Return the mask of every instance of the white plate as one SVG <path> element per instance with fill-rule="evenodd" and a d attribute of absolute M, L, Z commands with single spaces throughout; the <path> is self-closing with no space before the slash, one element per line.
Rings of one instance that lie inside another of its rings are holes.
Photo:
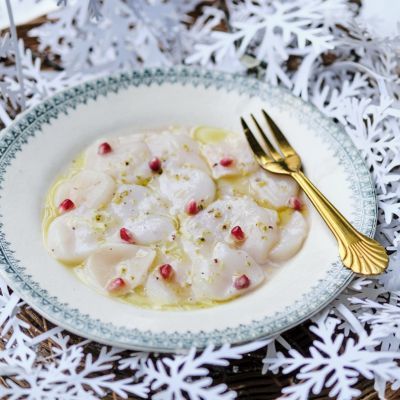
<path fill-rule="evenodd" d="M 352 278 L 352 273 L 340 264 L 336 242 L 310 204 L 310 232 L 302 251 L 285 265 L 272 271 L 263 286 L 238 299 L 212 308 L 187 311 L 158 311 L 138 308 L 101 295 L 81 283 L 73 274 L 50 257 L 43 246 L 41 230 L 41 213 L 46 192 L 57 175 L 76 155 L 96 138 L 105 135 L 118 135 L 122 131 L 161 127 L 172 124 L 191 125 L 201 124 L 225 128 L 241 134 L 239 117 L 266 108 L 277 122 L 301 156 L 308 176 L 358 229 L 369 236 L 373 235 L 376 222 L 376 200 L 369 173 L 349 137 L 337 126 L 321 115 L 317 110 L 283 90 L 254 80 L 232 75 L 182 67 L 168 70 L 148 70 L 123 74 L 93 81 L 62 92 L 25 113 L 5 131 L 0 142 L 0 223 L 1 274 L 15 291 L 46 318 L 78 334 L 101 342 L 123 347 L 163 351 L 183 350 L 193 346 L 202 347 L 208 344 L 236 343 L 273 335 L 291 327 L 308 318 L 334 298 Z"/>

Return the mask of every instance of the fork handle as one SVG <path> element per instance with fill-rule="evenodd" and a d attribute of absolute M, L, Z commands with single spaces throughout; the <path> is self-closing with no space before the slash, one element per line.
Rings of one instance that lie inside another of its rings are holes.
<path fill-rule="evenodd" d="M 328 226 L 338 241 L 339 247 L 339 253 L 343 263 L 346 267 L 359 274 L 372 275 L 382 273 L 386 268 L 388 264 L 388 257 L 384 247 L 374 240 L 358 232 L 347 220 L 328 200 L 301 171 L 291 174 L 306 194 Z"/>

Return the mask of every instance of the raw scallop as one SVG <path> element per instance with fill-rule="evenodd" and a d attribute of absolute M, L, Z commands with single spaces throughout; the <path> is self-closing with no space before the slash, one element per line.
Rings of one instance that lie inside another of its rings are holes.
<path fill-rule="evenodd" d="M 163 280 L 156 269 L 148 278 L 146 283 L 145 288 L 146 295 L 156 303 L 165 304 L 174 304 L 178 303 L 180 298 L 175 292 L 173 286 L 170 282 Z"/>
<path fill-rule="evenodd" d="M 168 170 L 171 166 L 180 167 L 190 167 L 200 169 L 209 174 L 209 169 L 206 163 L 199 154 L 199 148 L 198 143 L 185 134 L 174 133 L 169 131 L 165 131 L 158 134 L 151 135 L 147 138 L 146 142 L 153 156 L 160 158 L 163 162 L 163 164 Z"/>
<path fill-rule="evenodd" d="M 116 215 L 123 220 L 139 215 L 160 214 L 168 214 L 168 210 L 170 206 L 169 201 L 160 197 L 160 195 L 146 187 L 134 184 L 119 185 L 110 206 L 110 210 Z"/>
<path fill-rule="evenodd" d="M 144 247 L 129 244 L 106 244 L 93 253 L 88 259 L 86 265 L 86 271 L 89 278 L 97 285 L 105 289 L 111 280 L 118 277 L 124 279 L 129 289 L 132 289 L 144 283 L 147 277 L 150 268 L 154 260 L 156 253 L 154 250 Z"/>
<path fill-rule="evenodd" d="M 289 205 L 289 199 L 298 195 L 299 187 L 295 180 L 289 176 L 277 174 L 273 174 L 263 170 L 261 170 L 249 176 L 250 190 L 251 194 L 261 203 L 277 208 L 288 207 Z"/>
<path fill-rule="evenodd" d="M 212 172 L 212 176 L 216 179 L 221 177 L 246 175 L 257 170 L 258 165 L 245 139 L 236 135 L 232 134 L 227 136 L 224 140 L 219 141 L 217 146 L 216 143 L 204 144 L 200 147 L 203 155 L 207 160 Z M 225 158 L 229 158 L 233 160 L 232 165 L 224 167 L 220 163 L 220 161 Z"/>
<path fill-rule="evenodd" d="M 192 200 L 195 200 L 197 204 L 206 207 L 210 202 L 214 200 L 216 191 L 215 185 L 213 181 L 206 173 L 201 170 L 192 168 L 178 168 L 168 171 L 164 171 L 159 180 L 160 193 L 167 198 L 172 204 L 171 212 L 174 214 L 180 214 L 185 212 L 185 208 L 188 202 Z"/>
<path fill-rule="evenodd" d="M 307 235 L 308 228 L 307 223 L 303 215 L 299 211 L 294 211 L 288 222 L 281 228 L 280 235 L 280 239 L 276 246 L 272 250 L 270 254 L 271 260 L 280 262 L 288 259 L 294 256 L 300 249 Z"/>
<path fill-rule="evenodd" d="M 160 215 L 145 215 L 135 218 L 129 218 L 123 222 L 123 227 L 127 229 L 132 233 L 135 243 L 142 245 L 148 245 L 162 241 L 170 241 L 175 233 L 175 228 L 173 220 L 169 217 Z M 122 241 L 119 237 L 119 231 L 114 238 L 118 241 Z"/>
<path fill-rule="evenodd" d="M 256 287 L 264 280 L 264 273 L 262 268 L 244 251 L 233 248 L 223 243 L 217 243 L 212 254 L 212 258 L 208 260 L 204 259 L 197 266 L 193 267 L 193 281 L 192 288 L 195 299 L 199 301 L 208 299 L 217 300 L 226 300 L 233 296 L 243 293 Z M 235 289 L 234 280 L 245 274 L 250 281 L 249 287 L 244 289 Z"/>
<path fill-rule="evenodd" d="M 125 183 L 140 183 L 146 182 L 154 175 L 149 167 L 148 163 L 152 157 L 148 147 L 145 143 L 143 135 L 135 134 L 129 136 L 109 139 L 99 139 L 85 151 L 85 168 L 103 172 L 110 175 L 119 181 Z M 112 151 L 106 154 L 98 154 L 99 145 L 105 142 L 111 145 Z"/>
<path fill-rule="evenodd" d="M 99 247 L 109 224 L 111 225 L 113 221 L 105 212 L 99 213 L 93 210 L 82 207 L 71 211 L 54 219 L 49 227 L 47 235 L 47 245 L 52 255 L 57 259 L 63 262 L 77 264 L 81 262 L 92 252 Z M 97 221 L 95 216 L 100 216 L 103 221 Z"/>
<path fill-rule="evenodd" d="M 58 188 L 55 194 L 54 199 L 55 204 L 58 205 L 65 199 L 69 199 L 73 201 L 76 207 L 83 205 L 89 208 L 98 208 L 107 204 L 112 198 L 115 187 L 114 180 L 108 175 L 101 172 L 90 170 L 83 170 L 71 178 L 63 182 Z"/>

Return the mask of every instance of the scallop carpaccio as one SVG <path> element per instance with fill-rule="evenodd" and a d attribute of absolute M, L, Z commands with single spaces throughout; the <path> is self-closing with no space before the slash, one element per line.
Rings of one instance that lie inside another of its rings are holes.
<path fill-rule="evenodd" d="M 190 129 L 175 127 L 158 131 L 132 134 L 118 137 L 101 138 L 88 147 L 53 185 L 49 192 L 45 206 L 44 233 L 46 246 L 51 256 L 74 270 L 84 282 L 108 295 L 148 307 L 200 307 L 235 298 L 260 286 L 267 278 L 270 266 L 285 262 L 299 251 L 308 231 L 304 207 L 297 184 L 288 176 L 270 174 L 259 168 L 243 136 L 219 129 L 199 126 Z"/>

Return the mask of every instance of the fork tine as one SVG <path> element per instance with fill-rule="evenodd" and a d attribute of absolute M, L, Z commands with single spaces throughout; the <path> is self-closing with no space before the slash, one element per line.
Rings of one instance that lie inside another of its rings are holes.
<path fill-rule="evenodd" d="M 272 133 L 284 156 L 286 156 L 297 155 L 296 151 L 295 151 L 286 138 L 282 132 L 272 119 L 264 109 L 263 108 L 262 112 L 270 128 Z"/>
<path fill-rule="evenodd" d="M 253 114 L 251 114 L 251 117 L 266 145 L 268 150 L 275 161 L 280 161 L 282 158 L 281 154 L 277 151 L 273 145 L 265 134 L 263 130 L 257 121 Z"/>
<path fill-rule="evenodd" d="M 241 117 L 240 120 L 247 140 L 252 150 L 256 157 L 259 162 L 272 162 L 273 160 L 268 156 L 264 150 L 260 145 L 248 126 L 245 120 Z"/>

